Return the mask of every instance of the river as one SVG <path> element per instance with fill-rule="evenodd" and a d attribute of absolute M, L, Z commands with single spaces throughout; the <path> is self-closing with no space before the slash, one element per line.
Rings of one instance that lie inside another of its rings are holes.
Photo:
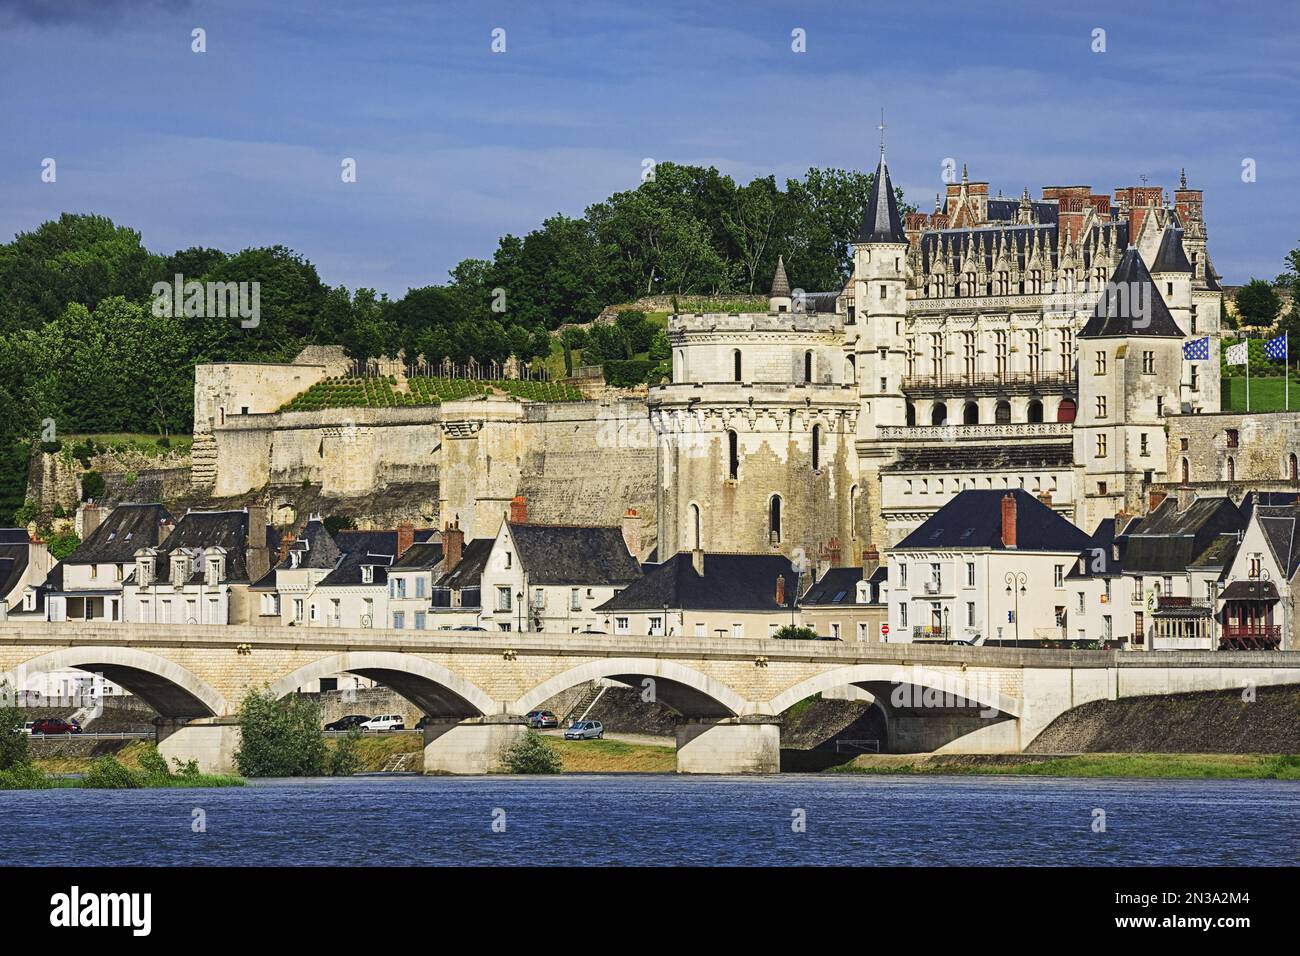
<path fill-rule="evenodd" d="M 1300 859 L 1300 782 L 1280 781 L 786 775 L 766 777 L 690 777 L 622 774 L 543 777 L 383 777 L 256 781 L 241 789 L 0 792 L 0 851 L 7 864 L 77 865 L 632 865 L 867 865 L 1295 865 Z"/>

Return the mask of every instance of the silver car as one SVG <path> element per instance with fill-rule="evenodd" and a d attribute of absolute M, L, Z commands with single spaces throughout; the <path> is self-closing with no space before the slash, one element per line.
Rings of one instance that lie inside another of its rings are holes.
<path fill-rule="evenodd" d="M 603 739 L 603 726 L 601 722 L 592 720 L 585 720 L 577 722 L 564 732 L 564 738 L 573 740 L 592 739 Z"/>

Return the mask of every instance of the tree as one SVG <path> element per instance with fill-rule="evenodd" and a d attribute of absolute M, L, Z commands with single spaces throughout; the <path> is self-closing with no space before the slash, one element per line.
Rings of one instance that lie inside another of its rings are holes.
<path fill-rule="evenodd" d="M 268 692 L 259 693 L 250 690 L 239 708 L 241 742 L 234 758 L 242 776 L 253 777 L 292 776 L 317 776 L 322 774 L 326 765 L 326 748 L 321 733 L 320 706 L 314 700 L 295 694 L 278 700 Z"/>
<path fill-rule="evenodd" d="M 502 754 L 503 762 L 508 772 L 514 774 L 550 774 L 559 773 L 562 768 L 560 757 L 541 735 L 529 729 L 516 744 L 505 749 Z"/>
<path fill-rule="evenodd" d="M 1275 322 L 1281 310 L 1281 301 L 1271 284 L 1263 280 L 1253 279 L 1238 291 L 1235 303 L 1242 325 L 1260 327 L 1271 327 Z"/>

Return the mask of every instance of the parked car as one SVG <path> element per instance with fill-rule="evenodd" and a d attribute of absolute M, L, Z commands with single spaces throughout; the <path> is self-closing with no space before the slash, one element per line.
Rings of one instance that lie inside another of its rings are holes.
<path fill-rule="evenodd" d="M 325 725 L 324 730 L 329 731 L 346 731 L 362 725 L 371 718 L 366 715 L 353 714 L 342 717 Z"/>
<path fill-rule="evenodd" d="M 404 718 L 400 715 L 378 715 L 360 724 L 361 729 L 371 731 L 392 731 L 405 729 Z"/>
<path fill-rule="evenodd" d="M 558 728 L 559 724 L 559 720 L 553 712 L 542 710 L 531 712 L 525 717 L 529 727 L 542 729 L 551 728 Z"/>
<path fill-rule="evenodd" d="M 28 721 L 24 723 L 22 728 L 22 732 L 29 735 L 33 732 L 34 721 Z"/>
<path fill-rule="evenodd" d="M 424 730 L 433 720 L 429 715 L 423 715 L 416 724 L 414 729 L 419 730 Z"/>
<path fill-rule="evenodd" d="M 455 631 L 487 631 L 487 628 L 475 625 L 460 625 L 451 629 Z"/>
<path fill-rule="evenodd" d="M 47 717 L 38 719 L 32 723 L 31 734 L 55 735 L 70 734 L 79 734 L 83 731 L 76 720 L 66 720 L 56 717 Z"/>
<path fill-rule="evenodd" d="M 564 732 L 564 738 L 576 740 L 585 739 L 603 739 L 603 724 L 599 721 L 585 720 L 577 722 Z"/>

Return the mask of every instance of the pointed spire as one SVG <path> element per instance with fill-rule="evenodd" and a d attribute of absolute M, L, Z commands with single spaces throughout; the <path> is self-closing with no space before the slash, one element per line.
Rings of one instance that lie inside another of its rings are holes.
<path fill-rule="evenodd" d="M 1180 189 L 1185 190 L 1187 189 L 1187 180 L 1185 170 L 1185 168 L 1180 168 Z"/>
<path fill-rule="evenodd" d="M 1171 221 L 1163 231 L 1160 244 L 1151 268 L 1151 273 L 1189 273 L 1193 271 L 1190 263 L 1185 254 L 1182 243 L 1183 231 Z"/>
<path fill-rule="evenodd" d="M 857 238 L 857 243 L 907 243 L 906 238 L 884 155 L 883 150 L 874 176 L 863 220 Z"/>
<path fill-rule="evenodd" d="M 783 262 L 783 256 L 779 256 L 771 288 L 770 297 L 775 298 L 787 298 L 791 296 L 791 290 Z"/>

